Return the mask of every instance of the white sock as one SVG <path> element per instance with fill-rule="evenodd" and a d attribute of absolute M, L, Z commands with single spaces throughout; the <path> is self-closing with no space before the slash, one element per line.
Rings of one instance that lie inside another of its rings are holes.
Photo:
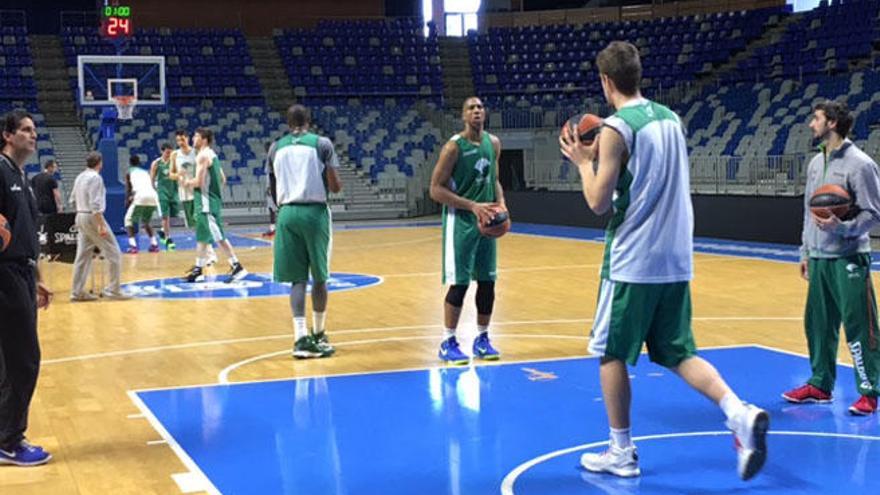
<path fill-rule="evenodd" d="M 134 237 L 128 237 L 128 242 L 129 246 L 133 247 L 137 247 L 137 245 L 136 241 Z"/>
<path fill-rule="evenodd" d="M 316 334 L 324 332 L 324 328 L 326 316 L 326 312 L 313 312 L 313 330 Z"/>
<path fill-rule="evenodd" d="M 728 420 L 731 420 L 739 415 L 743 411 L 745 410 L 745 405 L 732 391 L 723 396 L 721 400 L 720 399 L 719 405 L 724 413 Z"/>
<path fill-rule="evenodd" d="M 205 265 L 205 259 L 200 257 L 197 257 L 195 262 L 195 266 L 201 268 L 203 268 Z"/>
<path fill-rule="evenodd" d="M 306 320 L 305 316 L 301 317 L 293 317 L 295 335 L 295 339 L 297 340 L 308 335 L 308 330 Z"/>
<path fill-rule="evenodd" d="M 239 261 L 236 256 L 235 257 L 234 255 L 229 258 L 229 263 L 232 267 L 233 266 L 239 263 Z"/>
<path fill-rule="evenodd" d="M 633 444 L 631 437 L 631 428 L 619 429 L 614 428 L 610 428 L 610 432 L 611 444 L 616 447 L 623 449 L 627 448 L 632 446 Z"/>
<path fill-rule="evenodd" d="M 479 334 L 484 334 L 488 333 L 489 327 L 488 325 L 484 326 L 477 325 L 478 333 Z"/>
<path fill-rule="evenodd" d="M 444 340 L 448 340 L 449 338 L 454 337 L 456 333 L 456 329 L 452 328 L 444 328 Z"/>
<path fill-rule="evenodd" d="M 158 241 L 156 236 L 155 235 L 150 239 L 151 245 L 152 246 L 154 246 L 158 245 Z"/>
<path fill-rule="evenodd" d="M 206 252 L 209 258 L 214 257 L 212 258 L 216 258 L 216 254 L 212 245 L 208 243 Z"/>

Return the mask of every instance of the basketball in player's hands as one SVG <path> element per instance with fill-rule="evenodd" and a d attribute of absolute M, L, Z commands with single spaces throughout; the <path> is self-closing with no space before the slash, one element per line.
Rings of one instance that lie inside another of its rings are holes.
<path fill-rule="evenodd" d="M 5 216 L 0 213 L 0 252 L 4 252 L 8 247 L 11 242 L 12 236 L 11 227 Z"/>
<path fill-rule="evenodd" d="M 499 205 L 493 205 L 492 207 L 494 214 L 490 220 L 484 224 L 480 223 L 479 226 L 480 231 L 483 236 L 491 238 L 497 238 L 502 236 L 510 230 L 511 222 L 509 212 L 503 207 Z"/>
<path fill-rule="evenodd" d="M 835 184 L 825 184 L 816 189 L 810 199 L 809 204 L 811 212 L 815 215 L 821 218 L 828 218 L 833 215 L 841 219 L 848 213 L 852 204 L 852 200 L 850 195 L 847 190 L 840 186 Z"/>
<path fill-rule="evenodd" d="M 603 124 L 603 119 L 593 114 L 586 113 L 579 114 L 569 119 L 563 126 L 561 133 L 563 140 L 570 141 L 572 135 L 577 134 L 583 144 L 588 146 L 592 144 L 596 138 Z"/>

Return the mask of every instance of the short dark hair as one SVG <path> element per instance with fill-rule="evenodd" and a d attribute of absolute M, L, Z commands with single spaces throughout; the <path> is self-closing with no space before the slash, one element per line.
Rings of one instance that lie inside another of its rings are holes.
<path fill-rule="evenodd" d="M 21 127 L 21 122 L 26 118 L 27 118 L 33 121 L 33 117 L 30 113 L 22 109 L 15 109 L 6 113 L 3 118 L 4 123 L 3 124 L 2 132 L 13 134 Z M 0 141 L 2 141 L 2 147 L 6 144 L 5 138 L 0 137 Z"/>
<path fill-rule="evenodd" d="M 820 110 L 824 113 L 827 120 L 836 122 L 835 131 L 843 138 L 847 137 L 852 127 L 854 119 L 846 103 L 841 101 L 825 100 L 815 105 L 814 112 Z"/>
<path fill-rule="evenodd" d="M 52 167 L 57 165 L 57 161 L 53 159 L 49 159 L 44 163 L 43 167 L 46 171 L 47 170 Z"/>
<path fill-rule="evenodd" d="M 627 96 L 635 95 L 639 91 L 642 75 L 642 67 L 638 50 L 633 44 L 623 41 L 613 41 L 597 55 L 596 63 L 600 74 L 606 75 L 614 84 L 618 91 Z"/>
<path fill-rule="evenodd" d="M 102 154 L 97 151 L 89 152 L 86 158 L 86 166 L 89 168 L 94 168 L 102 162 L 103 158 Z"/>
<path fill-rule="evenodd" d="M 182 128 L 180 128 L 175 131 L 175 136 L 189 136 L 189 134 L 187 130 Z"/>
<path fill-rule="evenodd" d="M 137 155 L 132 155 L 129 159 L 129 165 L 132 166 L 138 167 L 141 163 L 140 161 L 140 157 Z"/>
<path fill-rule="evenodd" d="M 300 104 L 295 104 L 290 106 L 287 112 L 287 122 L 289 127 L 294 128 L 302 127 L 311 122 L 311 118 L 310 111 L 304 106 Z"/>
<path fill-rule="evenodd" d="M 174 149 L 172 145 L 170 143 L 166 142 L 162 143 L 160 148 L 162 151 L 167 150 L 172 150 Z"/>
<path fill-rule="evenodd" d="M 199 134 L 202 138 L 206 140 L 208 144 L 213 144 L 213 132 L 209 128 L 201 127 L 196 129 L 195 133 Z"/>

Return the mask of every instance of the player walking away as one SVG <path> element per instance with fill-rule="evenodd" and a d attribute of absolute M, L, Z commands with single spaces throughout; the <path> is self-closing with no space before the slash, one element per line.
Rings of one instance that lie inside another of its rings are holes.
<path fill-rule="evenodd" d="M 766 434 L 769 424 L 768 412 L 740 400 L 710 363 L 697 356 L 691 326 L 691 302 L 689 284 L 693 270 L 693 216 L 689 183 L 689 164 L 685 134 L 679 117 L 666 107 L 642 97 L 639 89 L 642 71 L 638 49 L 630 43 L 615 41 L 597 55 L 597 64 L 606 101 L 616 109 L 593 144 L 587 147 L 568 127 L 560 138 L 561 152 L 577 166 L 581 177 L 584 196 L 591 210 L 600 216 L 612 208 L 613 214 L 607 228 L 599 298 L 589 346 L 591 353 L 600 356 L 600 381 L 610 428 L 611 445 L 603 454 L 585 453 L 580 460 L 584 469 L 627 477 L 640 475 L 639 460 L 631 435 L 630 416 L 631 394 L 627 363 L 634 366 L 645 342 L 651 360 L 672 370 L 698 391 L 720 406 L 734 435 L 738 456 L 738 473 L 742 479 L 750 479 L 761 469 L 767 457 Z"/>
<path fill-rule="evenodd" d="M 159 196 L 153 185 L 150 172 L 141 167 L 140 157 L 136 155 L 130 157 L 129 164 L 129 170 L 126 176 L 126 187 L 127 209 L 124 222 L 128 235 L 128 243 L 127 254 L 138 254 L 137 234 L 136 225 L 142 225 L 150 240 L 149 252 L 154 253 L 159 251 L 158 240 L 150 223 L 159 203 Z"/>
<path fill-rule="evenodd" d="M 221 189 L 223 182 L 220 161 L 211 146 L 213 142 L 213 132 L 206 128 L 198 128 L 194 136 L 194 145 L 197 152 L 195 177 L 186 182 L 194 188 L 194 208 L 196 219 L 197 256 L 195 264 L 183 280 L 187 282 L 200 282 L 205 280 L 203 271 L 207 260 L 207 245 L 217 242 L 228 259 L 230 266 L 225 282 L 230 283 L 244 278 L 248 273 L 241 264 L 235 254 L 232 245 L 226 237 L 222 224 L 222 206 Z"/>
<path fill-rule="evenodd" d="M 505 207 L 503 191 L 497 177 L 498 160 L 501 152 L 500 139 L 484 131 L 485 111 L 482 101 L 476 97 L 469 97 L 463 104 L 462 115 L 464 130 L 454 136 L 443 146 L 431 179 L 430 194 L 432 199 L 443 204 L 443 284 L 449 286 L 444 305 L 444 337 L 439 350 L 440 359 L 451 364 L 466 364 L 469 358 L 460 348 L 456 332 L 466 292 L 471 281 L 477 280 L 476 298 L 478 335 L 471 346 L 475 358 L 496 361 L 501 355 L 492 345 L 489 338 L 489 327 L 494 304 L 497 256 L 496 239 L 482 236 L 478 227 L 494 218 L 494 207 Z"/>
<path fill-rule="evenodd" d="M 172 145 L 164 142 L 161 146 L 162 155 L 153 162 L 150 167 L 150 177 L 155 184 L 159 199 L 159 210 L 162 220 L 162 228 L 160 236 L 167 250 L 174 250 L 176 246 L 171 237 L 170 218 L 180 216 L 180 204 L 178 194 L 178 183 L 175 176 L 172 172 L 172 164 L 171 157 L 173 149 Z"/>
<path fill-rule="evenodd" d="M 189 181 L 195 177 L 196 163 L 196 150 L 190 144 L 188 131 L 184 129 L 178 129 L 175 133 L 175 138 L 178 148 L 171 154 L 171 168 L 170 177 L 178 182 L 178 195 L 184 215 L 186 228 L 195 229 L 196 219 L 193 204 L 193 186 L 189 185 Z M 213 247 L 210 243 L 207 247 L 207 257 L 206 266 L 211 266 L 218 260 Z"/>
<path fill-rule="evenodd" d="M 818 154 L 808 164 L 800 269 L 802 277 L 809 282 L 804 322 L 809 351 L 812 376 L 805 385 L 783 393 L 783 398 L 792 403 L 830 403 L 836 375 L 839 328 L 842 321 L 853 362 L 856 388 L 861 397 L 848 408 L 852 415 L 873 415 L 877 410 L 877 398 L 880 393 L 880 351 L 876 301 L 871 278 L 871 253 L 870 230 L 880 222 L 880 177 L 876 163 L 847 137 L 853 123 L 852 114 L 844 103 L 825 101 L 815 107 L 810 125 L 814 138 L 821 141 Z M 809 202 L 815 190 L 826 184 L 837 184 L 849 192 L 855 204 L 843 221 L 833 214 L 825 219 L 811 213 Z"/>
<path fill-rule="evenodd" d="M 326 308 L 328 296 L 327 285 L 332 238 L 332 219 L 327 201 L 329 192 L 339 192 L 342 186 L 336 171 L 339 165 L 332 142 L 309 131 L 310 113 L 304 106 L 295 103 L 288 111 L 287 118 L 290 132 L 271 145 L 267 161 L 270 185 L 279 206 L 274 253 L 274 277 L 276 281 L 291 283 L 290 305 L 292 310 L 295 336 L 293 356 L 297 358 L 327 357 L 334 353 L 325 331 Z M 305 312 L 306 290 L 310 272 L 312 281 L 313 327 L 310 333 L 307 328 Z"/>

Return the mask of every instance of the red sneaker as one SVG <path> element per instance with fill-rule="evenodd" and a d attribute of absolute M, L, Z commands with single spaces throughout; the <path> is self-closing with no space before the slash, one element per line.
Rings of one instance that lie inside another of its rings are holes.
<path fill-rule="evenodd" d="M 137 247 L 131 246 L 126 250 L 126 254 L 138 254 L 139 251 Z"/>
<path fill-rule="evenodd" d="M 271 230 L 266 230 L 268 231 L 262 233 L 261 236 L 263 238 L 274 238 L 275 234 L 275 230 L 273 229 Z"/>
<path fill-rule="evenodd" d="M 151 245 L 149 248 L 148 252 L 153 253 L 158 253 L 159 251 L 160 250 L 158 245 Z"/>
<path fill-rule="evenodd" d="M 849 412 L 854 415 L 865 416 L 871 415 L 877 411 L 877 404 L 878 400 L 877 397 L 871 397 L 863 395 L 854 403 L 849 408 Z"/>
<path fill-rule="evenodd" d="M 806 384 L 802 386 L 786 392 L 782 394 L 782 397 L 789 402 L 796 403 L 830 403 L 832 400 L 832 395 L 828 392 L 822 390 L 810 384 Z"/>

